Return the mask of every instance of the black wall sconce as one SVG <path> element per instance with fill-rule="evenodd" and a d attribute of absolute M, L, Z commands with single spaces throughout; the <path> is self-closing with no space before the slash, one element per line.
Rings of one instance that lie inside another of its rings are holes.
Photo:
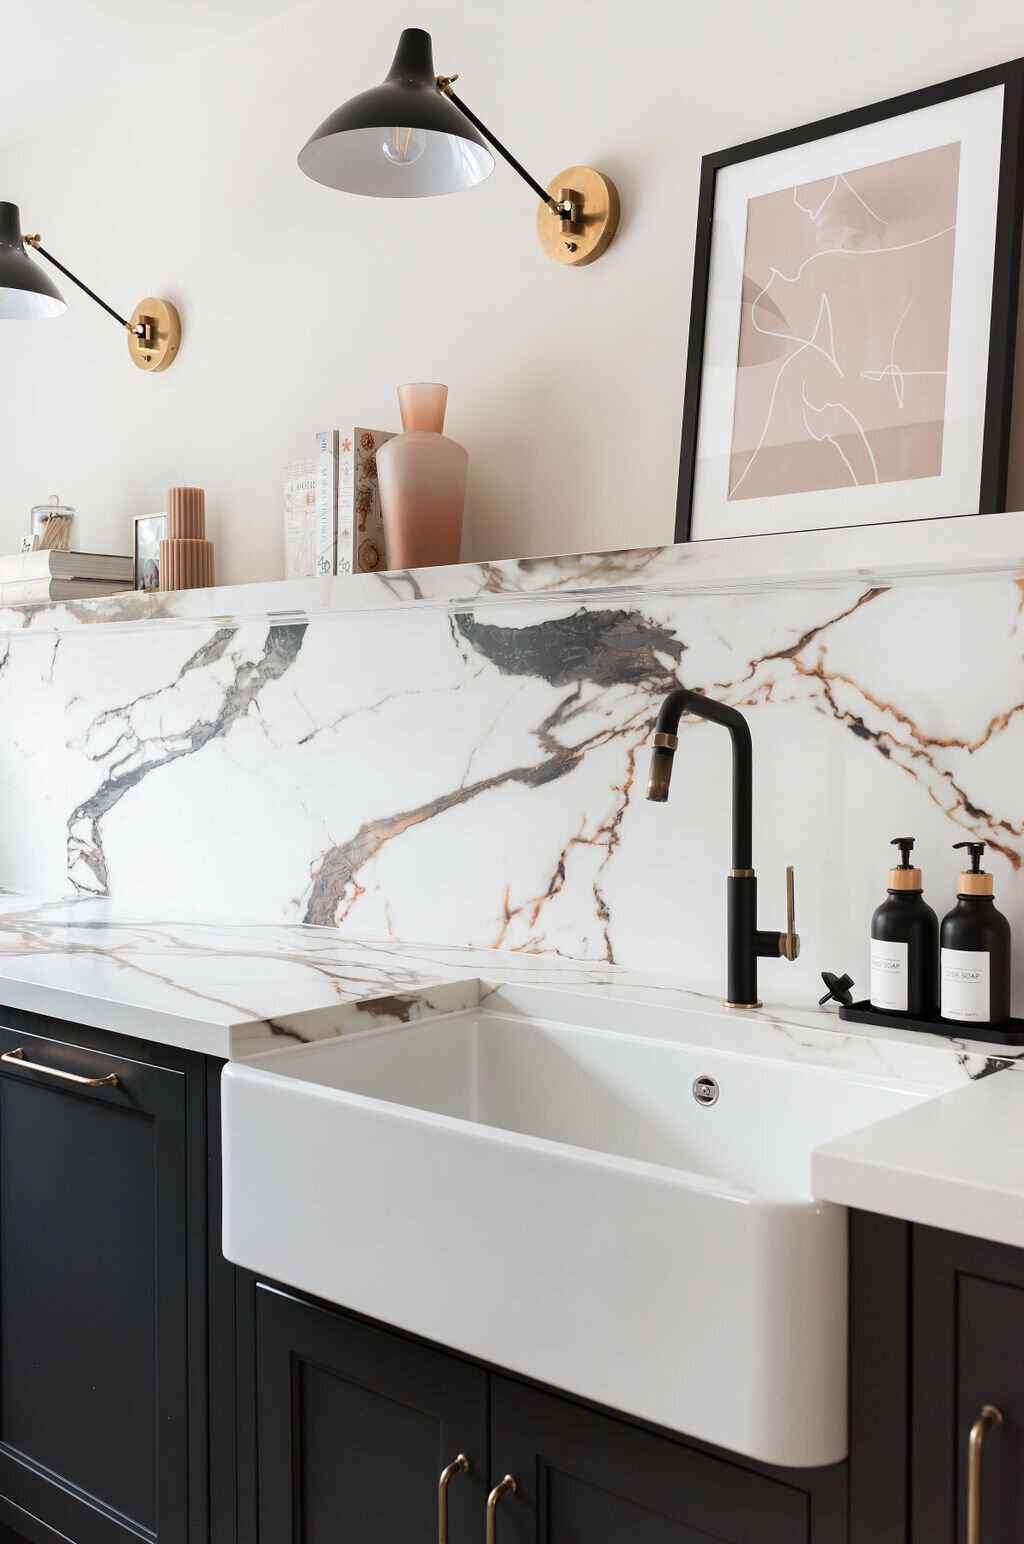
<path fill-rule="evenodd" d="M 404 29 L 390 72 L 382 83 L 345 102 L 321 124 L 299 154 L 298 165 L 313 180 L 338 190 L 378 197 L 421 197 L 453 192 L 478 184 L 493 170 L 494 158 L 488 145 L 506 160 L 542 201 L 537 214 L 537 234 L 545 254 L 566 265 L 585 266 L 600 257 L 614 237 L 619 218 L 619 197 L 612 181 L 591 167 L 570 167 L 542 187 L 454 93 L 452 83 L 457 77 L 435 76 L 430 35 L 419 28 Z"/>
<path fill-rule="evenodd" d="M 15 204 L 0 201 L 0 319 L 45 319 L 60 315 L 68 308 L 53 279 L 27 254 L 26 244 L 34 249 L 117 321 L 127 333 L 129 350 L 133 363 L 142 370 L 156 372 L 167 369 L 177 355 L 181 337 L 181 325 L 177 310 L 171 302 L 155 297 L 148 297 L 135 306 L 129 318 L 123 317 L 41 246 L 40 236 L 22 235 L 19 207 Z"/>

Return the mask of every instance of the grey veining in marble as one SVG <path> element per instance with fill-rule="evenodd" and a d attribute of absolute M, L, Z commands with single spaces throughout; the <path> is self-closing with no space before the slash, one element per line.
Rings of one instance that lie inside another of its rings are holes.
<path fill-rule="evenodd" d="M 678 680 L 742 708 L 750 720 L 755 760 L 755 858 L 761 882 L 761 926 L 782 925 L 785 864 L 796 864 L 800 962 L 761 964 L 762 989 L 811 1003 L 821 968 L 847 969 L 864 985 L 870 913 L 883 896 L 891 835 L 915 833 L 929 900 L 941 914 L 952 901 L 959 860 L 951 844 L 970 835 L 989 841 L 999 900 L 1024 938 L 1024 633 L 1021 583 L 1006 574 L 896 588 L 874 582 L 680 595 L 648 583 L 642 594 L 560 598 L 548 571 L 543 593 L 475 606 L 417 605 L 287 620 L 128 630 L 85 626 L 57 637 L 26 632 L 4 641 L 0 701 L 8 736 L 0 749 L 0 882 L 22 889 L 111 897 L 120 907 L 333 927 L 344 939 L 394 936 L 434 944 L 558 956 L 708 980 L 724 978 L 724 878 L 729 856 L 728 741 L 713 725 L 685 719 L 670 804 L 660 808 L 643 800 L 649 730 L 663 694 Z M 563 578 L 580 577 L 581 562 L 564 559 Z"/>

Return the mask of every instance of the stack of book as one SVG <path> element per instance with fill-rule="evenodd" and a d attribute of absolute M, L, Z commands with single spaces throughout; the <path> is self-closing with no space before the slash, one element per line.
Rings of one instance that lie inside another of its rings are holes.
<path fill-rule="evenodd" d="M 115 594 L 133 588 L 133 562 L 131 557 L 88 553 L 50 548 L 0 557 L 0 606 L 68 601 Z"/>
<path fill-rule="evenodd" d="M 315 458 L 287 464 L 284 475 L 285 572 L 287 578 L 377 572 L 388 567 L 375 455 L 382 444 L 394 437 L 393 432 L 356 427 L 323 431 L 315 436 Z"/>

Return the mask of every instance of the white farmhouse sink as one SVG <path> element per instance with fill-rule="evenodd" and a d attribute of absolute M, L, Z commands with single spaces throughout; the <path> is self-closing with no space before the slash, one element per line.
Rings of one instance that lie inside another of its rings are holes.
<path fill-rule="evenodd" d="M 745 1044 L 763 1028 L 764 1055 L 723 1050 L 735 1020 L 519 986 L 482 994 L 481 1007 L 269 1053 L 227 1065 L 223 1089 L 225 1254 L 239 1265 L 486 1361 L 769 1463 L 811 1466 L 839 1461 L 846 1453 L 846 1211 L 810 1198 L 810 1152 L 815 1146 L 948 1088 L 794 1061 L 791 1041 L 767 1024 L 744 1024 Z M 721 1096 L 710 1108 L 696 1103 L 692 1083 L 705 1075 L 717 1080 Z"/>

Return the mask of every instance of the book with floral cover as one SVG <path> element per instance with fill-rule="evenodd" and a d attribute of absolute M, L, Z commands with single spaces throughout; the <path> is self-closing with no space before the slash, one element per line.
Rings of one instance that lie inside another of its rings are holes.
<path fill-rule="evenodd" d="M 394 432 L 356 427 L 342 432 L 339 450 L 338 542 L 336 573 L 341 574 L 378 571 L 388 567 L 375 455 L 381 445 L 394 437 Z"/>

